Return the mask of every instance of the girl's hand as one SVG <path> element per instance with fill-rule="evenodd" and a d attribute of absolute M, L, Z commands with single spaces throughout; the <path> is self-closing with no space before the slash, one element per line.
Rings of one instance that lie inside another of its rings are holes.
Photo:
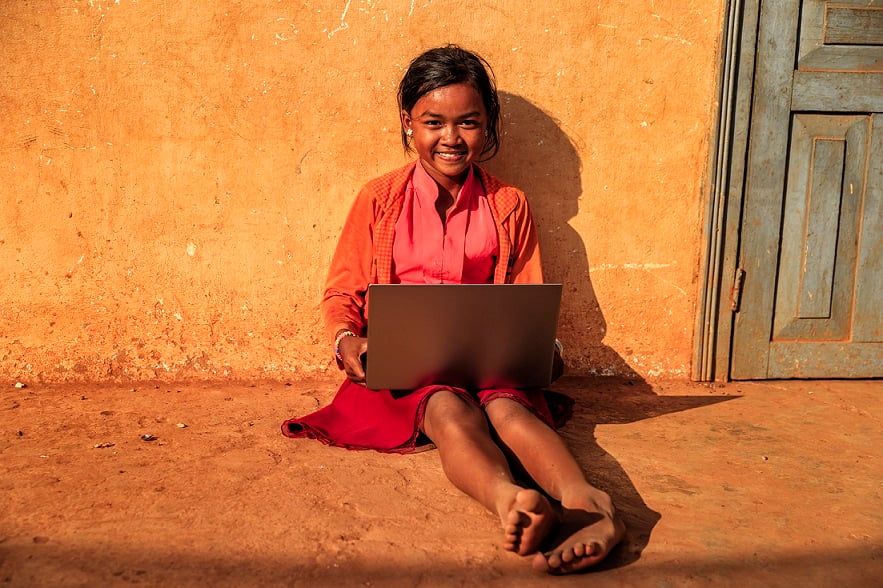
<path fill-rule="evenodd" d="M 342 338 L 339 345 L 339 350 L 342 360 L 344 370 L 348 378 L 355 383 L 361 384 L 365 384 L 365 373 L 362 358 L 367 351 L 367 338 L 347 336 Z"/>

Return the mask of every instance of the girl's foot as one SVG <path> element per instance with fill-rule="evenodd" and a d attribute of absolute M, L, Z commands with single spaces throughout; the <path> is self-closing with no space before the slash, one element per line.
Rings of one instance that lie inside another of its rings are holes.
<path fill-rule="evenodd" d="M 557 523 L 557 517 L 549 501 L 540 493 L 534 490 L 522 489 L 516 495 L 508 511 L 503 518 L 503 524 L 505 536 L 504 543 L 504 548 L 520 555 L 527 555 L 537 552 L 540 547 Z"/>
<path fill-rule="evenodd" d="M 549 552 L 535 554 L 533 564 L 534 569 L 552 574 L 565 574 L 585 569 L 602 561 L 624 536 L 625 526 L 616 514 L 612 503 L 606 494 L 593 498 L 589 496 L 572 501 L 562 501 L 563 513 L 560 536 L 565 539 Z"/>

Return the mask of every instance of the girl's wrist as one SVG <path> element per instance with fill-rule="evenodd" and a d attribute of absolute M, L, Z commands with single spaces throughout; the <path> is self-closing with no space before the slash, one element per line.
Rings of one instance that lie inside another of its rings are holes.
<path fill-rule="evenodd" d="M 343 359 L 340 353 L 340 344 L 342 340 L 346 337 L 356 337 L 357 335 L 353 332 L 347 329 L 343 329 L 337 333 L 334 343 L 334 354 L 338 361 L 342 362 Z"/>

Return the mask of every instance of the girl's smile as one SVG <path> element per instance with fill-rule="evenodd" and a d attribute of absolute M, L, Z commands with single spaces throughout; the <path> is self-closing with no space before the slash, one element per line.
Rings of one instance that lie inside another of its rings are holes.
<path fill-rule="evenodd" d="M 438 88 L 423 95 L 415 104 L 410 113 L 406 111 L 401 112 L 402 123 L 412 140 L 414 148 L 427 172 L 442 187 L 455 196 L 464 182 L 470 167 L 482 151 L 486 141 L 486 111 L 479 92 L 469 83 L 459 83 Z"/>

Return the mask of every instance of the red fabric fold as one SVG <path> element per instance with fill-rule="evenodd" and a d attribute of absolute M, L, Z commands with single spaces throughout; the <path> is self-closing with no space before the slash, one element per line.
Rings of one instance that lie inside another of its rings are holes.
<path fill-rule="evenodd" d="M 409 453 L 431 447 L 431 443 L 420 431 L 427 400 L 434 393 L 443 390 L 450 390 L 469 402 L 482 407 L 496 398 L 508 398 L 520 403 L 552 428 L 559 428 L 572 416 L 573 400 L 566 395 L 545 390 L 496 389 L 473 391 L 443 386 L 429 386 L 410 392 L 397 394 L 387 390 L 373 391 L 346 379 L 330 404 L 310 414 L 283 422 L 282 431 L 285 436 L 295 438 L 308 437 L 332 446 L 355 450 L 374 450 L 385 453 Z"/>

